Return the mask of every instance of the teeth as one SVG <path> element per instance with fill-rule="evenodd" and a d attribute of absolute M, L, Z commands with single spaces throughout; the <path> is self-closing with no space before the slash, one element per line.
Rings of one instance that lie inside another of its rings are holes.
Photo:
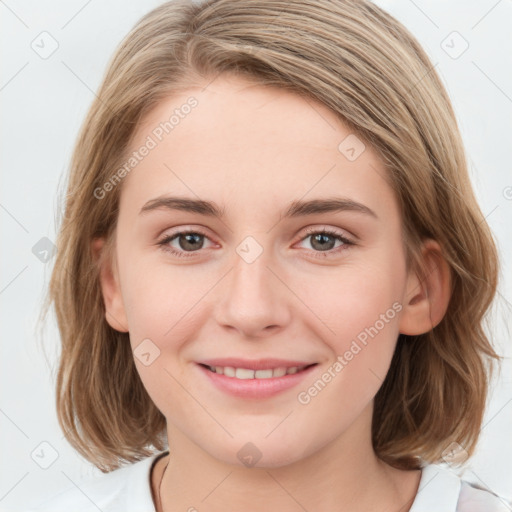
<path fill-rule="evenodd" d="M 245 369 L 241 368 L 237 368 L 235 371 L 235 377 L 239 379 L 254 379 L 255 371 L 253 370 Z"/>
<path fill-rule="evenodd" d="M 231 367 L 224 367 L 224 375 L 226 375 L 228 377 L 235 377 L 235 368 Z M 209 368 L 212 369 L 212 367 Z"/>
<path fill-rule="evenodd" d="M 228 377 L 236 378 L 244 380 L 249 379 L 265 379 L 279 377 L 289 374 L 294 374 L 306 368 L 306 366 L 300 367 L 279 367 L 274 369 L 256 370 L 241 368 L 213 366 L 208 366 L 209 370 L 215 373 L 227 376 Z"/>
<path fill-rule="evenodd" d="M 276 377 L 280 377 L 286 375 L 287 371 L 288 370 L 284 367 L 278 367 L 273 370 L 273 376 Z"/>
<path fill-rule="evenodd" d="M 264 379 L 267 378 L 271 378 L 273 375 L 273 371 L 272 369 L 269 369 L 265 370 L 258 370 L 254 372 L 254 377 L 256 378 L 260 378 Z"/>

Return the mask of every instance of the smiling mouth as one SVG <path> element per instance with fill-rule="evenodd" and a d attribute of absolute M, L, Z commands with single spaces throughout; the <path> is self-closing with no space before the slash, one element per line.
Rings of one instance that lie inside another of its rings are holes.
<path fill-rule="evenodd" d="M 220 366 L 212 366 L 201 364 L 199 364 L 211 372 L 228 377 L 242 380 L 255 379 L 266 379 L 282 377 L 298 373 L 318 364 L 317 362 L 312 364 L 300 367 L 278 367 L 273 369 L 255 370 L 243 368 L 238 368 L 227 366 L 226 367 Z"/>

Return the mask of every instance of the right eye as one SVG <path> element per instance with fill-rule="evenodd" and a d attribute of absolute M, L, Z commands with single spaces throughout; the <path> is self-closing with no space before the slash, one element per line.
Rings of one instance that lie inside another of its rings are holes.
<path fill-rule="evenodd" d="M 207 238 L 207 235 L 197 230 L 186 230 L 182 231 L 178 231 L 166 236 L 157 243 L 164 251 L 169 253 L 174 256 L 179 257 L 193 257 L 193 254 L 186 254 L 189 253 L 194 253 L 203 248 L 203 238 Z M 172 242 L 177 242 L 178 247 L 170 245 Z"/>

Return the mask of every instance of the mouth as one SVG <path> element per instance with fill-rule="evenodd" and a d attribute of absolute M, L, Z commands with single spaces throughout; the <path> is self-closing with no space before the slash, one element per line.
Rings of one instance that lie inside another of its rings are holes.
<path fill-rule="evenodd" d="M 271 363 L 267 360 L 251 363 L 246 361 L 244 366 L 230 366 L 218 364 L 197 363 L 195 366 L 207 381 L 210 390 L 212 385 L 225 394 L 244 399 L 265 399 L 294 388 L 311 374 L 319 363 L 301 363 L 293 362 L 293 366 L 286 366 L 281 360 L 278 366 L 275 362 Z M 259 366 L 259 368 L 249 368 L 245 366 Z"/>
<path fill-rule="evenodd" d="M 268 379 L 282 377 L 286 375 L 291 375 L 300 373 L 318 364 L 316 363 L 300 366 L 281 366 L 273 368 L 256 370 L 248 368 L 228 366 L 213 366 L 200 363 L 198 364 L 211 372 L 220 375 L 224 375 L 225 377 L 243 380 L 256 379 Z"/>

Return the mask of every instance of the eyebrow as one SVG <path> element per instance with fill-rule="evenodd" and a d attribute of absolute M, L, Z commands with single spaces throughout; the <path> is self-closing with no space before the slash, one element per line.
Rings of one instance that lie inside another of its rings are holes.
<path fill-rule="evenodd" d="M 294 218 L 317 214 L 334 212 L 347 211 L 362 213 L 378 219 L 377 214 L 367 206 L 363 204 L 347 198 L 335 198 L 316 199 L 305 201 L 300 200 L 292 201 L 284 213 L 283 218 Z M 162 196 L 148 201 L 141 209 L 139 216 L 155 210 L 179 210 L 222 219 L 225 214 L 225 209 L 220 207 L 214 202 L 205 200 L 171 196 Z"/>

